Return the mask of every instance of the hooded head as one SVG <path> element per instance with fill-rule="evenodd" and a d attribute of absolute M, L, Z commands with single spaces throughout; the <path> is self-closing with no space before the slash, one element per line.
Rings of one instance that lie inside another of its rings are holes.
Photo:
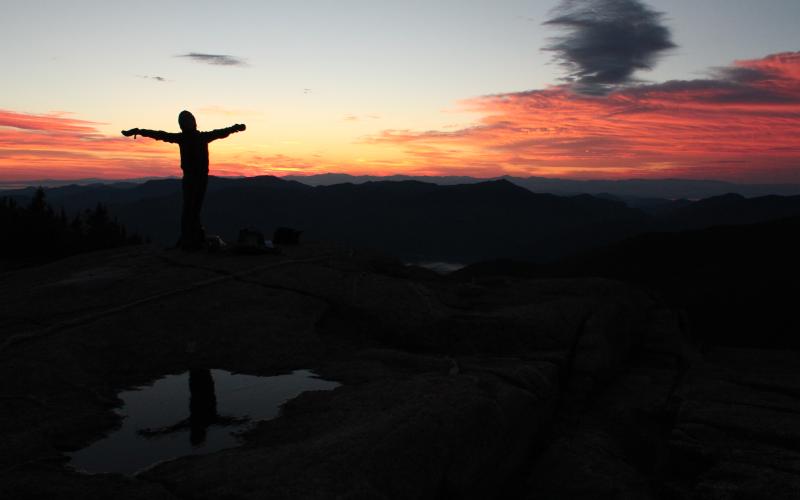
<path fill-rule="evenodd" d="M 179 126 L 183 132 L 191 132 L 197 130 L 197 126 L 195 118 L 191 112 L 185 110 L 181 111 L 178 117 Z"/>

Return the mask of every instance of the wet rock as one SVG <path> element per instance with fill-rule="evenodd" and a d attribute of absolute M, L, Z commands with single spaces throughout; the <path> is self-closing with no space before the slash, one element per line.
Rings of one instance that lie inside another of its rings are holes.
<path fill-rule="evenodd" d="M 632 499 L 643 500 L 654 498 L 651 494 L 647 480 L 633 465 L 627 462 L 625 453 L 614 438 L 598 430 L 591 431 L 585 430 L 579 433 L 559 438 L 538 458 L 534 471 L 527 484 L 528 495 L 524 498 L 537 499 L 543 498 L 552 499 L 584 500 L 597 499 Z"/>
<path fill-rule="evenodd" d="M 67 498 L 71 499 L 88 498 L 111 498 L 121 500 L 178 500 L 175 496 L 160 485 L 117 475 L 102 475 L 90 476 L 63 469 L 57 463 L 29 463 L 0 473 L 0 493 L 5 498 L 20 500 Z"/>
<path fill-rule="evenodd" d="M 394 260 L 331 245 L 307 243 L 286 248 L 281 255 L 186 254 L 146 247 L 94 254 L 4 275 L 0 289 L 5 309 L 0 321 L 0 441 L 11 445 L 0 459 L 11 493 L 45 497 L 60 488 L 62 498 L 106 495 L 109 488 L 118 488 L 120 498 L 361 498 L 750 498 L 761 488 L 779 498 L 788 498 L 796 484 L 800 428 L 796 427 L 800 389 L 796 354 L 761 351 L 715 351 L 702 358 L 687 340 L 686 319 L 641 289 L 603 279 L 540 280 L 483 276 L 464 282 L 409 268 Z M 80 475 L 52 462 L 98 438 L 119 424 L 117 393 L 194 366 L 265 376 L 309 368 L 344 385 L 330 392 L 307 392 L 288 402 L 278 418 L 260 423 L 243 437 L 243 446 L 203 456 L 185 457 L 159 465 L 136 477 Z"/>
<path fill-rule="evenodd" d="M 797 352 L 747 349 L 718 349 L 708 354 L 704 362 L 695 365 L 676 394 L 678 412 L 670 443 L 675 472 L 693 487 L 687 488 L 698 498 L 797 498 L 800 493 L 800 371 L 800 356 Z"/>
<path fill-rule="evenodd" d="M 608 322 L 609 332 L 597 326 L 590 326 L 584 335 L 601 339 L 588 341 L 587 353 L 582 355 L 578 341 L 572 376 L 562 389 L 551 438 L 532 462 L 526 476 L 527 480 L 519 495 L 524 498 L 591 499 L 637 499 L 662 498 L 665 493 L 663 467 L 668 453 L 664 437 L 669 433 L 668 406 L 675 387 L 683 373 L 683 367 L 687 360 L 682 354 L 686 351 L 678 321 L 668 310 L 655 308 L 648 311 L 646 325 Z M 612 318 L 616 314 L 612 308 L 600 313 L 599 318 Z M 611 353 L 610 358 L 600 355 L 604 349 Z M 583 356 L 590 362 L 577 361 Z"/>
<path fill-rule="evenodd" d="M 180 495 L 195 498 L 217 498 L 232 481 L 253 494 L 244 498 L 255 498 L 268 489 L 272 498 L 354 498 L 364 495 L 385 498 L 485 498 L 507 479 L 528 451 L 529 443 L 546 430 L 554 399 L 542 399 L 523 388 L 507 384 L 495 376 L 470 370 L 460 375 L 424 375 L 401 377 L 341 388 L 329 393 L 307 393 L 287 404 L 282 418 L 262 424 L 249 434 L 246 448 L 204 457 L 188 458 L 164 464 L 145 474 L 146 479 L 161 482 Z"/>

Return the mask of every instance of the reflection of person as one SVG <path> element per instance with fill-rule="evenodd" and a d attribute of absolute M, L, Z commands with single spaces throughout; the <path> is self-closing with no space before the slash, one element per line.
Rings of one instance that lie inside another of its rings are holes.
<path fill-rule="evenodd" d="M 125 137 L 140 135 L 162 141 L 179 144 L 182 168 L 183 174 L 183 208 L 181 222 L 181 230 L 180 247 L 186 250 L 191 250 L 200 248 L 204 242 L 205 236 L 200 221 L 200 212 L 207 186 L 209 165 L 208 142 L 227 137 L 232 133 L 246 130 L 245 124 L 237 124 L 227 128 L 204 132 L 198 131 L 195 117 L 188 111 L 183 110 L 179 115 L 178 120 L 182 132 L 177 133 L 135 128 L 121 132 Z"/>
<path fill-rule="evenodd" d="M 206 369 L 192 369 L 189 376 L 190 396 L 190 415 L 189 419 L 190 433 L 190 442 L 194 445 L 202 444 L 206 438 L 207 428 L 218 420 L 217 405 L 214 383 L 210 370 Z"/>
<path fill-rule="evenodd" d="M 152 438 L 188 430 L 190 441 L 193 446 L 198 446 L 205 443 L 208 429 L 211 425 L 224 426 L 239 425 L 249 421 L 247 417 L 235 417 L 219 415 L 217 411 L 217 404 L 214 381 L 210 370 L 203 368 L 194 368 L 189 371 L 189 389 L 190 393 L 189 406 L 189 417 L 169 426 L 155 429 L 150 428 L 137 430 L 138 434 Z"/>

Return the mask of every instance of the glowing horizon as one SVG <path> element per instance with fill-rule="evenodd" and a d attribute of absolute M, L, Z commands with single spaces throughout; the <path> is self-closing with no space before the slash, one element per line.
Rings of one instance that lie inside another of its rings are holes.
<path fill-rule="evenodd" d="M 629 80 L 602 93 L 587 94 L 568 82 L 555 84 L 564 73 L 541 49 L 549 44 L 545 23 L 558 0 L 532 5 L 521 0 L 506 0 L 499 9 L 489 1 L 423 3 L 410 10 L 399 4 L 381 6 L 353 0 L 338 11 L 325 2 L 310 2 L 329 17 L 308 17 L 311 7 L 245 1 L 238 10 L 215 5 L 185 11 L 195 25 L 210 28 L 198 44 L 189 25 L 153 26 L 153 40 L 141 39 L 140 27 L 149 23 L 145 12 L 126 12 L 107 4 L 69 11 L 55 1 L 49 10 L 62 12 L 71 23 L 58 23 L 51 15 L 21 3 L 0 25 L 8 50 L 3 57 L 7 67 L 15 67 L 0 98 L 0 180 L 167 177 L 180 175 L 177 147 L 143 138 L 133 140 L 119 135 L 121 129 L 134 127 L 176 131 L 178 111 L 191 109 L 203 131 L 246 122 L 248 131 L 211 144 L 211 175 L 232 176 L 343 173 L 358 175 L 465 175 L 486 178 L 508 175 L 581 179 L 666 178 L 712 179 L 766 183 L 800 181 L 800 51 L 800 37 L 789 20 L 800 5 L 780 0 L 767 10 L 713 0 L 700 6 L 677 0 L 654 0 L 649 19 L 657 29 L 662 19 L 671 28 L 679 48 L 657 62 L 636 62 L 641 67 L 653 66 L 652 81 Z M 44 45 L 20 45 L 25 30 L 38 31 Z M 743 26 L 755 26 L 760 36 L 746 43 L 739 34 Z M 117 35 L 100 45 L 92 28 Z M 306 41 L 293 41 L 291 27 L 302 26 Z M 721 8 L 730 13 L 725 23 L 714 23 Z M 194 49 L 194 44 L 219 47 L 205 52 Z M 54 86 L 53 71 L 65 82 Z M 665 38 L 659 47 L 668 49 L 672 42 Z"/>
<path fill-rule="evenodd" d="M 468 175 L 485 178 L 509 174 L 575 178 L 639 178 L 676 177 L 781 182 L 800 182 L 800 147 L 796 139 L 800 134 L 800 51 L 767 56 L 757 60 L 739 61 L 727 68 L 719 69 L 716 78 L 638 85 L 603 96 L 583 96 L 562 85 L 542 90 L 479 97 L 462 102 L 463 110 L 481 116 L 475 124 L 454 130 L 410 131 L 383 130 L 325 156 L 276 154 L 246 139 L 252 130 L 212 144 L 212 173 L 225 176 L 308 174 L 331 172 L 380 175 Z M 67 113 L 39 115 L 0 110 L 0 167 L 4 180 L 97 177 L 112 179 L 178 175 L 176 147 L 142 138 L 136 141 L 100 132 L 98 123 L 73 117 Z M 363 162 L 360 154 L 373 159 Z"/>

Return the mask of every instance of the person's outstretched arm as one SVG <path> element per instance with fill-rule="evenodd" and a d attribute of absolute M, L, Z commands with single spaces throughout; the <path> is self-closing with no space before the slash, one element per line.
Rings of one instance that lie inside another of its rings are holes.
<path fill-rule="evenodd" d="M 214 130 L 203 133 L 209 143 L 214 140 L 228 137 L 230 134 L 246 130 L 246 125 L 242 124 L 237 124 L 230 127 L 219 129 Z"/>
<path fill-rule="evenodd" d="M 134 137 L 138 135 L 166 142 L 175 143 L 179 142 L 180 134 L 178 133 L 172 133 L 161 131 L 145 129 L 134 128 L 127 130 L 123 130 L 122 134 L 127 137 L 133 135 Z"/>

